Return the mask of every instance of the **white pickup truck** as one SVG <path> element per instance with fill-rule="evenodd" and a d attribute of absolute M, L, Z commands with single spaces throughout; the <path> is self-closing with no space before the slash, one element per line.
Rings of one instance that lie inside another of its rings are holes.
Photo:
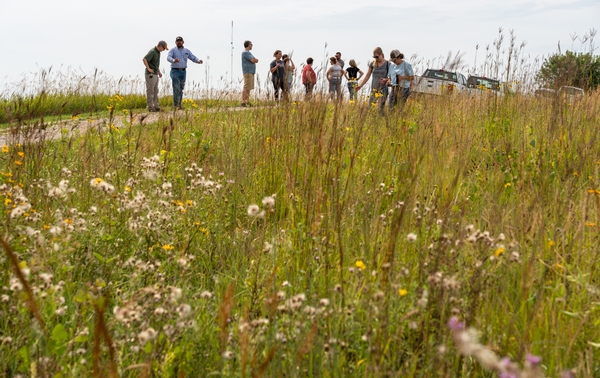
<path fill-rule="evenodd" d="M 427 69 L 423 75 L 415 79 L 414 85 L 411 89 L 413 92 L 438 95 L 458 93 L 467 91 L 467 81 L 464 75 L 460 73 L 452 72 L 441 69 Z"/>

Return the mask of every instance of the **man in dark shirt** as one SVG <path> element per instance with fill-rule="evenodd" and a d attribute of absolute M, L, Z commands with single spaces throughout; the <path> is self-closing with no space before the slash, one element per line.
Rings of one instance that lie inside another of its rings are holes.
<path fill-rule="evenodd" d="M 160 53 L 165 50 L 168 50 L 167 42 L 160 40 L 157 45 L 149 51 L 143 59 L 143 62 L 146 68 L 145 73 L 146 93 L 148 110 L 151 112 L 155 112 L 160 111 L 158 99 L 158 86 L 159 78 L 161 78 L 162 74 L 159 69 L 160 63 Z"/>

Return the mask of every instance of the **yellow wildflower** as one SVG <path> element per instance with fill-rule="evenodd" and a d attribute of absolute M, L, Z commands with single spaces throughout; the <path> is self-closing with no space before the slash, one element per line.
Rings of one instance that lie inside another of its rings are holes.
<path fill-rule="evenodd" d="M 174 249 L 175 247 L 169 244 L 166 244 L 162 246 L 162 249 L 166 251 L 169 251 Z"/>
<path fill-rule="evenodd" d="M 408 290 L 403 289 L 399 289 L 398 292 L 398 294 L 402 297 L 406 296 L 408 292 L 406 291 Z"/>
<path fill-rule="evenodd" d="M 23 158 L 25 156 L 24 152 L 20 151 L 16 154 L 20 157 Z"/>
<path fill-rule="evenodd" d="M 589 227 L 593 227 L 597 225 L 593 222 L 586 222 L 585 225 Z"/>
<path fill-rule="evenodd" d="M 547 243 L 548 248 L 552 248 L 556 243 L 552 240 L 548 240 Z"/>
<path fill-rule="evenodd" d="M 497 251 L 494 252 L 494 256 L 497 257 L 501 256 L 505 251 L 505 248 L 501 247 L 495 250 Z"/>
<path fill-rule="evenodd" d="M 7 145 L 3 145 L 2 150 L 3 153 L 8 153 L 9 151 L 9 147 Z"/>
<path fill-rule="evenodd" d="M 361 260 L 357 260 L 355 264 L 357 268 L 362 270 L 366 269 L 366 267 L 365 263 Z"/>

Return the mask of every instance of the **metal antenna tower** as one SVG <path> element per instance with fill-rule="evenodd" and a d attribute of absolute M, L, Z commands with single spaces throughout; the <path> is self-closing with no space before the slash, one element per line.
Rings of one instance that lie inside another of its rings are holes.
<path fill-rule="evenodd" d="M 231 22 L 231 62 L 230 79 L 230 83 L 233 83 L 233 52 L 234 48 L 233 35 L 233 19 Z"/>

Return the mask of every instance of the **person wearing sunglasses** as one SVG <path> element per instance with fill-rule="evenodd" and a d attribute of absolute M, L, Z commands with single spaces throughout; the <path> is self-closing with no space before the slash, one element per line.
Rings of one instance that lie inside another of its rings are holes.
<path fill-rule="evenodd" d="M 380 47 L 376 47 L 373 51 L 373 61 L 368 64 L 368 69 L 361 81 L 356 87 L 357 93 L 368 81 L 372 76 L 371 89 L 371 94 L 369 98 L 369 103 L 378 106 L 380 113 L 383 113 L 388 93 L 387 82 L 388 84 L 388 73 L 390 66 L 390 62 L 385 59 L 383 51 Z"/>

